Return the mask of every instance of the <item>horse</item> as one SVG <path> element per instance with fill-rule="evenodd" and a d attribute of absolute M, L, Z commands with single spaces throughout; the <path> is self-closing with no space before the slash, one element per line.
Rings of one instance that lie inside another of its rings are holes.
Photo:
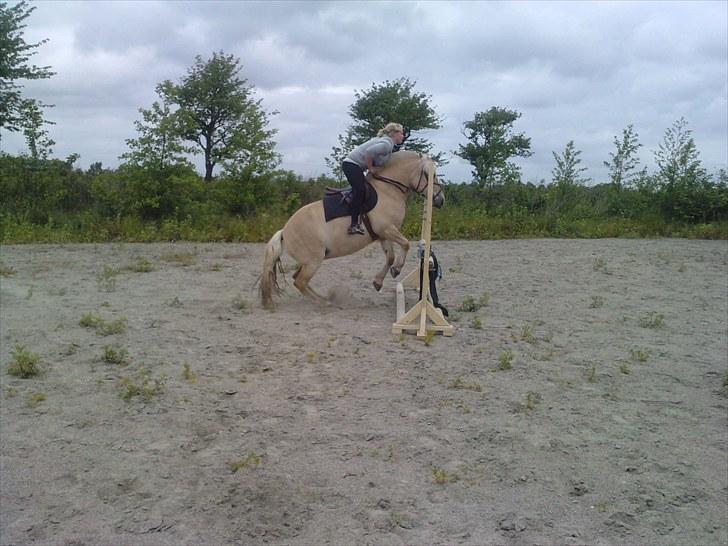
<path fill-rule="evenodd" d="M 407 199 L 410 191 L 427 197 L 428 171 L 433 172 L 433 206 L 440 208 L 444 203 L 442 185 L 435 174 L 434 162 L 430 157 L 411 151 L 399 151 L 394 153 L 382 169 L 375 174 L 369 173 L 366 179 L 379 195 L 376 204 L 368 214 L 371 227 L 365 235 L 347 234 L 347 227 L 350 219 L 349 215 L 326 222 L 322 199 L 306 205 L 296 211 L 288 220 L 282 229 L 276 232 L 266 245 L 260 285 L 261 301 L 264 308 L 273 308 L 273 294 L 282 292 L 277 283 L 277 269 L 282 272 L 281 257 L 286 251 L 299 265 L 293 276 L 295 287 L 304 295 L 320 303 L 327 301 L 310 287 L 309 282 L 324 260 L 350 255 L 366 247 L 378 238 L 386 258 L 385 266 L 375 275 L 373 287 L 380 292 L 388 270 L 394 279 L 399 275 L 409 252 L 409 241 L 399 230 L 404 219 Z M 394 242 L 401 247 L 401 253 L 397 257 L 394 249 Z"/>

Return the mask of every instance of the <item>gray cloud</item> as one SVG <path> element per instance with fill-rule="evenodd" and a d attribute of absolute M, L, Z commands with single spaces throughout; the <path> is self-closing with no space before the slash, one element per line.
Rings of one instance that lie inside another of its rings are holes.
<path fill-rule="evenodd" d="M 354 100 L 354 91 L 404 76 L 417 81 L 417 90 L 432 96 L 432 103 L 444 119 L 443 129 L 426 133 L 440 151 L 453 152 L 464 140 L 460 129 L 474 114 L 497 104 L 523 113 L 514 128 L 532 138 L 533 157 L 519 161 L 528 180 L 549 179 L 553 165 L 552 151 L 561 152 L 568 141 L 573 139 L 593 180 L 604 181 L 613 138 L 632 122 L 640 136 L 644 164 L 654 169 L 652 154 L 667 127 L 682 116 L 688 120 L 705 165 L 712 170 L 727 165 L 728 98 L 727 5 L 722 2 L 218 2 L 57 2 L 38 2 L 25 33 L 28 41 L 50 38 L 33 59 L 37 64 L 50 64 L 58 74 L 52 79 L 26 83 L 27 94 L 57 105 L 47 115 L 57 123 L 50 128 L 58 156 L 79 152 L 84 166 L 98 160 L 111 167 L 125 150 L 124 139 L 134 136 L 133 123 L 140 107 L 148 107 L 156 98 L 154 86 L 163 80 L 182 78 L 198 53 L 206 58 L 218 49 L 240 57 L 244 76 L 255 86 L 266 110 L 281 112 L 272 118 L 284 167 L 307 176 L 326 172 L 324 160 L 349 122 L 347 110 Z M 453 181 L 469 181 L 471 166 L 454 156 L 441 173 Z M 13 153 L 24 148 L 22 136 L 3 133 L 2 148 Z"/>

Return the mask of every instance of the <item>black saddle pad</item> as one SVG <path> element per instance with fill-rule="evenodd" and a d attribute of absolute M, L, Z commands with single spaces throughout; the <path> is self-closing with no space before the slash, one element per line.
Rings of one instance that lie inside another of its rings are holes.
<path fill-rule="evenodd" d="M 339 194 L 326 195 L 322 200 L 323 202 L 325 217 L 325 221 L 328 222 L 334 219 L 346 216 L 350 216 L 351 212 L 349 203 L 350 203 L 351 188 L 346 188 Z M 371 185 L 367 184 L 367 188 L 365 200 L 362 209 L 362 213 L 371 211 L 376 205 L 378 200 L 378 196 L 375 190 Z"/>

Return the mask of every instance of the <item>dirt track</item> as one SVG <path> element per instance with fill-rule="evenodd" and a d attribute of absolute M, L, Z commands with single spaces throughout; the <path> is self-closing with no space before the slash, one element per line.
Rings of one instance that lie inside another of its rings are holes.
<path fill-rule="evenodd" d="M 0 544 L 436 544 L 728 544 L 728 400 L 722 385 L 728 369 L 728 244 L 724 241 L 644 240 L 532 240 L 433 243 L 445 273 L 438 289 L 456 328 L 453 338 L 435 337 L 429 346 L 413 336 L 393 336 L 394 284 L 390 278 L 379 295 L 369 283 L 382 261 L 378 247 L 325 264 L 312 283 L 335 303 L 322 309 L 297 297 L 291 285 L 274 313 L 261 310 L 254 287 L 264 245 L 206 244 L 3 246 L 0 250 L 1 359 Z M 17 343 L 40 355 L 45 372 L 24 380 L 5 374 Z M 78 324 L 87 313 L 125 331 L 113 334 Z M 102 361 L 107 345 L 129 354 L 121 364 Z M 484 293 L 488 304 L 470 312 L 456 310 L 467 296 L 477 302 Z"/>

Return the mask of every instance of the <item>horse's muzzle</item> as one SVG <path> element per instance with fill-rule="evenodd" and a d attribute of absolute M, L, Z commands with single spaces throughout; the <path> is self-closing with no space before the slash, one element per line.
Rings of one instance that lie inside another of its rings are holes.
<path fill-rule="evenodd" d="M 444 204 L 444 200 L 445 201 L 442 191 L 435 196 L 433 198 L 433 206 L 437 208 L 441 208 Z"/>

